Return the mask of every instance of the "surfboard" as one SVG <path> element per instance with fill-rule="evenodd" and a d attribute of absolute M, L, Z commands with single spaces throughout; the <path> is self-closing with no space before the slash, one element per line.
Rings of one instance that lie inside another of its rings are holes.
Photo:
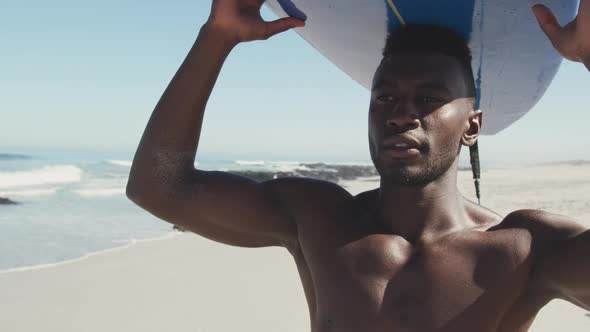
<path fill-rule="evenodd" d="M 301 36 L 334 64 L 365 88 L 370 89 L 372 78 L 381 59 L 381 54 L 388 33 L 407 24 L 429 24 L 445 26 L 459 33 L 467 39 L 473 55 L 472 64 L 479 97 L 478 104 L 484 115 L 483 134 L 491 135 L 500 132 L 525 115 L 540 100 L 556 74 L 562 60 L 538 25 L 531 9 L 533 1 L 524 0 L 302 0 L 267 0 L 268 5 L 279 17 L 290 16 L 306 20 L 306 26 L 296 30 Z M 538 2 L 549 6 L 563 24 L 571 21 L 577 13 L 579 0 L 546 0 Z"/>

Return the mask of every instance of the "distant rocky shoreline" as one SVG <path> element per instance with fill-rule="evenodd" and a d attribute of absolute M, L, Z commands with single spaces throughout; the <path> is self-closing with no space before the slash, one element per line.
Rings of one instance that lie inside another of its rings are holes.
<path fill-rule="evenodd" d="M 379 176 L 374 166 L 366 165 L 345 165 L 318 163 L 310 163 L 308 164 L 301 164 L 300 167 L 291 171 L 245 170 L 240 171 L 236 170 L 229 171 L 230 173 L 250 178 L 256 181 L 266 181 L 278 178 L 291 177 L 301 177 L 312 178 L 327 181 L 336 182 L 344 180 L 354 180 L 359 178 Z M 180 226 L 173 224 L 173 230 L 180 232 L 185 232 L 186 230 Z"/>
<path fill-rule="evenodd" d="M 15 205 L 19 204 L 19 203 L 7 198 L 1 197 L 0 198 L 0 205 Z"/>
<path fill-rule="evenodd" d="M 366 165 L 345 165 L 318 163 L 311 163 L 307 164 L 301 164 L 300 167 L 290 171 L 247 170 L 239 171 L 230 171 L 231 173 L 247 177 L 259 181 L 268 181 L 276 178 L 291 177 L 305 177 L 328 181 L 336 182 L 344 180 L 353 180 L 362 177 L 366 177 L 377 176 L 378 174 L 374 166 Z"/>

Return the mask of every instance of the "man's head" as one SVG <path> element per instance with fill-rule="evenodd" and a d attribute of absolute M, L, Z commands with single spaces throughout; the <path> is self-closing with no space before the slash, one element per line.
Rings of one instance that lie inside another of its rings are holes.
<path fill-rule="evenodd" d="M 371 156 L 375 165 L 381 176 L 401 185 L 425 185 L 437 179 L 447 172 L 456 161 L 462 144 L 468 146 L 475 144 L 481 125 L 481 113 L 474 109 L 476 90 L 471 67 L 471 56 L 469 48 L 464 39 L 446 28 L 420 25 L 410 25 L 390 34 L 383 52 L 383 59 L 374 76 L 369 114 L 369 139 Z"/>

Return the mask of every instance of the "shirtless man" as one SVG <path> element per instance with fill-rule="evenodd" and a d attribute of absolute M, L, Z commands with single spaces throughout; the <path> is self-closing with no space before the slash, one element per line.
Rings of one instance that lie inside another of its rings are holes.
<path fill-rule="evenodd" d="M 526 331 L 541 308 L 556 297 L 590 310 L 590 231 L 564 217 L 533 210 L 517 211 L 502 217 L 463 198 L 456 186 L 459 149 L 476 143 L 481 125 L 481 113 L 474 110 L 473 79 L 460 49 L 432 50 L 427 38 L 422 45 L 403 45 L 404 33 L 392 36 L 384 58 L 375 75 L 369 109 L 369 140 L 372 159 L 381 177 L 379 189 L 353 196 L 336 184 L 305 178 L 282 178 L 260 183 L 224 172 L 195 170 L 194 163 L 206 103 L 226 57 L 237 43 L 266 38 L 304 23 L 291 17 L 268 23 L 260 18 L 261 0 L 213 0 L 210 18 L 203 26 L 194 45 L 153 112 L 135 157 L 127 189 L 128 198 L 154 215 L 212 240 L 235 246 L 250 247 L 281 246 L 293 254 L 309 305 L 312 332 L 409 331 Z M 568 59 L 583 62 L 590 70 L 590 0 L 583 0 L 577 19 L 562 29 L 548 8 L 537 6 L 534 11 L 542 27 L 558 50 Z M 443 39 L 446 32 L 433 29 Z"/>

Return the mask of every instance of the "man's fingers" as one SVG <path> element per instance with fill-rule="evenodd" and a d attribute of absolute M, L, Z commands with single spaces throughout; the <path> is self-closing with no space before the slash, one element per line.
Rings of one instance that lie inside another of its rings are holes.
<path fill-rule="evenodd" d="M 553 44 L 553 45 L 557 45 L 558 41 L 562 28 L 557 19 L 551 10 L 545 6 L 540 4 L 536 4 L 532 9 L 541 28 Z"/>
<path fill-rule="evenodd" d="M 266 27 L 265 38 L 269 38 L 275 35 L 293 28 L 299 27 L 303 27 L 306 23 L 303 21 L 298 19 L 287 17 L 270 22 L 266 23 Z"/>

